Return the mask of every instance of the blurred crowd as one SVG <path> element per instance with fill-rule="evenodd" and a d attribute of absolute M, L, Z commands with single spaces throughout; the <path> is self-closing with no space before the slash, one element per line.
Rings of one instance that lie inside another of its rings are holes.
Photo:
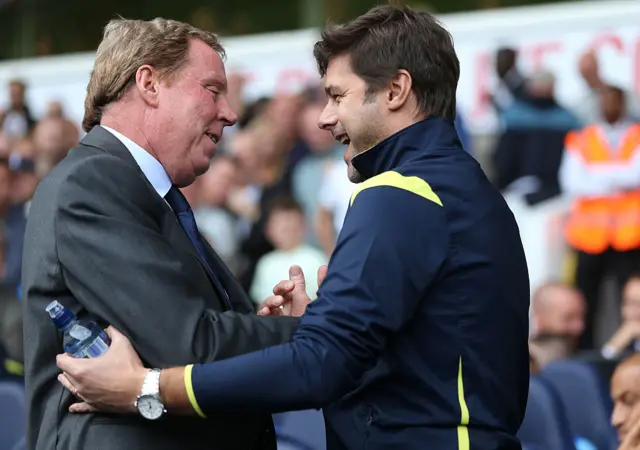
<path fill-rule="evenodd" d="M 547 368 L 564 361 L 582 361 L 598 368 L 605 382 L 602 399 L 611 396 L 611 407 L 602 408 L 621 441 L 640 422 L 640 315 L 640 109 L 637 94 L 603 75 L 597 53 L 590 51 L 580 56 L 576 69 L 583 79 L 584 94 L 575 105 L 562 104 L 558 100 L 553 73 L 544 69 L 524 74 L 519 67 L 517 51 L 510 48 L 500 48 L 495 55 L 495 72 L 500 85 L 487 96 L 501 121 L 501 131 L 490 154 L 492 181 L 508 199 L 520 201 L 520 215 L 554 203 L 565 205 L 560 223 L 568 270 L 534 286 L 531 302 L 530 358 L 532 375 L 544 379 Z M 599 418 L 601 401 L 598 397 L 600 388 L 596 385 L 592 392 L 582 391 L 583 401 L 578 398 L 566 404 L 568 416 Z M 599 339 L 596 329 L 605 309 L 616 311 L 608 328 L 614 331 Z M 579 449 L 608 448 L 574 434 L 574 446 Z M 581 413 L 580 401 L 593 410 Z M 549 246 L 550 242 L 539 242 L 532 245 Z"/>
<path fill-rule="evenodd" d="M 636 94 L 603 78 L 596 53 L 591 51 L 581 55 L 577 68 L 584 81 L 584 95 L 576 105 L 563 105 L 557 100 L 554 73 L 544 70 L 525 75 L 518 68 L 517 51 L 502 47 L 496 52 L 495 68 L 500 87 L 488 96 L 501 120 L 502 128 L 491 156 L 494 184 L 506 195 L 520 197 L 528 207 L 533 208 L 562 196 L 569 199 L 570 205 L 563 218 L 563 234 L 573 262 L 568 280 L 561 275 L 539 287 L 532 297 L 532 332 L 534 336 L 554 332 L 565 332 L 571 336 L 574 350 L 592 350 L 598 347 L 595 338 L 595 325 L 603 302 L 614 302 L 617 309 L 622 308 L 625 288 L 640 272 L 640 152 L 640 108 Z M 557 321 L 565 320 L 565 329 L 545 330 L 546 320 L 539 317 L 540 304 L 551 305 L 551 316 Z M 557 297 L 564 298 L 564 306 L 573 305 L 572 314 L 565 317 L 560 306 L 546 299 Z M 616 356 L 609 349 L 606 345 L 603 351 L 606 356 Z M 603 291 L 606 282 L 614 288 Z M 624 325 L 625 314 L 619 313 Z M 640 319 L 634 315 L 633 324 Z"/>

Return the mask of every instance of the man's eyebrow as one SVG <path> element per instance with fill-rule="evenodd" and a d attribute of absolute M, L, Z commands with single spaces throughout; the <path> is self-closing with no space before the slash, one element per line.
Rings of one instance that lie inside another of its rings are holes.
<path fill-rule="evenodd" d="M 202 80 L 202 84 L 206 87 L 215 87 L 225 92 L 227 91 L 227 82 L 223 81 L 218 78 L 205 78 Z"/>
<path fill-rule="evenodd" d="M 339 95 L 341 91 L 337 86 L 333 85 L 326 85 L 324 89 L 326 93 L 328 96 L 332 96 Z"/>

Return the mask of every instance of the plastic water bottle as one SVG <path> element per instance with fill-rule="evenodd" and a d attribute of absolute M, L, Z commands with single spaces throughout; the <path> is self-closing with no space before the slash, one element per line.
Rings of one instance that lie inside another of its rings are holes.
<path fill-rule="evenodd" d="M 80 323 L 74 314 L 68 309 L 63 306 L 57 301 L 52 301 L 46 308 L 53 322 L 59 331 L 63 333 L 63 348 L 66 353 L 76 358 L 93 358 L 106 353 L 111 342 L 109 337 L 100 327 L 96 322 L 86 322 Z"/>

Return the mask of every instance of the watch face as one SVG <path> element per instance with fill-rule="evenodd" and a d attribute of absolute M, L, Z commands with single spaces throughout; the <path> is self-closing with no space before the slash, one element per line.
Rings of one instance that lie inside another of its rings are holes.
<path fill-rule="evenodd" d="M 137 408 L 140 414 L 146 419 L 150 420 L 154 420 L 159 418 L 163 415 L 164 411 L 164 407 L 160 400 L 155 396 L 147 395 L 149 396 L 143 396 L 139 398 L 137 404 Z"/>

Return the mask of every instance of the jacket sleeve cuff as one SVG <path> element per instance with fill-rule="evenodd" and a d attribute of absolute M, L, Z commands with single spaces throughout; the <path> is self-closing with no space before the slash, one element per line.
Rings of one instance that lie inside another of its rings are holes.
<path fill-rule="evenodd" d="M 200 407 L 197 401 L 193 387 L 192 380 L 192 375 L 193 365 L 189 365 L 185 367 L 184 375 L 184 379 L 186 391 L 191 405 L 195 412 L 202 418 L 206 418 L 206 416 Z"/>

